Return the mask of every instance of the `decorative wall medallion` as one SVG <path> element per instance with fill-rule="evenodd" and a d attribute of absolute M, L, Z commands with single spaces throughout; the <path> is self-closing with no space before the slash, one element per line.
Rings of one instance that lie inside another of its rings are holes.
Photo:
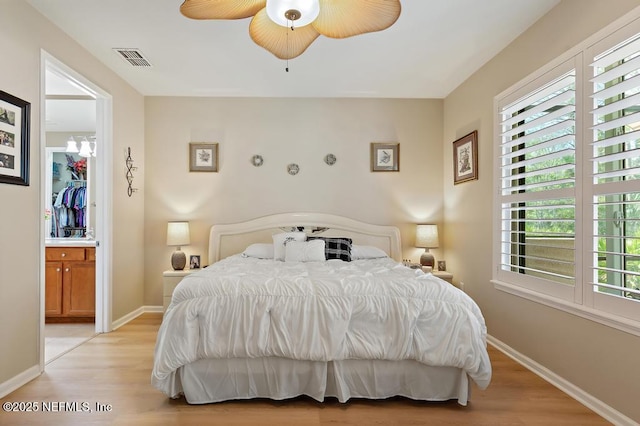
<path fill-rule="evenodd" d="M 264 161 L 263 157 L 260 155 L 254 155 L 251 160 L 252 163 L 255 167 L 259 167 L 263 165 Z"/>
<path fill-rule="evenodd" d="M 296 175 L 299 171 L 299 167 L 297 164 L 293 163 L 292 163 L 287 166 L 287 170 L 290 175 Z"/>
<path fill-rule="evenodd" d="M 330 166 L 335 164 L 337 159 L 335 155 L 333 154 L 327 154 L 324 159 L 325 163 Z"/>

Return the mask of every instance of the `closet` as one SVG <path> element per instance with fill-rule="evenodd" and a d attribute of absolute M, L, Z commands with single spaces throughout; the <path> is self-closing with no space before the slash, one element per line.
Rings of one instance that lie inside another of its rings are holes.
<path fill-rule="evenodd" d="M 51 206 L 51 238 L 81 238 L 86 236 L 86 203 L 87 199 L 86 180 L 71 180 L 66 182 L 66 185 L 60 191 L 52 193 Z"/>

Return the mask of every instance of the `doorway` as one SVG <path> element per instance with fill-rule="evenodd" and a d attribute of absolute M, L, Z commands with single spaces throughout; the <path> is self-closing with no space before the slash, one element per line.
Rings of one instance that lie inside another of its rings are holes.
<path fill-rule="evenodd" d="M 41 71 L 41 188 L 44 219 L 41 225 L 41 311 L 40 360 L 41 370 L 49 362 L 81 344 L 97 334 L 111 330 L 110 267 L 111 263 L 110 244 L 111 214 L 107 196 L 111 191 L 111 127 L 111 96 L 75 71 L 43 51 Z M 86 150 L 78 153 L 68 152 L 68 142 L 74 139 Z M 59 200 L 77 203 L 66 212 L 67 206 Z M 85 205 L 78 209 L 80 194 Z M 54 193 L 59 203 L 54 207 Z"/>
<path fill-rule="evenodd" d="M 95 241 L 93 237 L 95 222 L 92 218 L 92 211 L 95 205 L 92 188 L 96 184 L 92 177 L 95 159 L 87 149 L 81 157 L 80 152 L 70 152 L 65 145 L 67 140 L 72 140 L 78 129 L 95 132 L 90 128 L 69 127 L 65 125 L 47 126 L 46 153 L 44 173 L 45 179 L 44 203 L 47 207 L 45 217 L 45 293 L 44 362 L 47 364 L 95 336 L 95 260 Z M 47 110 L 60 121 L 60 115 L 69 113 L 80 108 L 95 110 L 95 100 L 88 101 L 70 98 L 56 104 L 47 100 Z M 47 88 L 53 92 L 59 91 L 61 85 L 54 76 L 47 75 Z M 95 127 L 95 120 L 91 119 L 88 127 Z M 79 104 L 69 107 L 64 103 Z"/>

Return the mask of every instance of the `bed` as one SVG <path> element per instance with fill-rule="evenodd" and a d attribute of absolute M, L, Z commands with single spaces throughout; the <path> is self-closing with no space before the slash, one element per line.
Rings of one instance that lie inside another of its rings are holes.
<path fill-rule="evenodd" d="M 287 213 L 268 216 L 240 223 L 213 225 L 209 237 L 209 266 L 184 278 L 176 288 L 158 333 L 151 384 L 171 398 L 184 396 L 188 403 L 200 404 L 239 399 L 268 398 L 279 400 L 305 395 L 320 401 L 333 396 L 343 403 L 352 398 L 382 399 L 394 396 L 431 401 L 455 400 L 466 406 L 470 395 L 470 381 L 485 389 L 491 380 L 491 366 L 486 347 L 486 326 L 478 306 L 462 291 L 430 274 L 403 266 L 399 230 L 395 227 L 369 224 L 330 214 Z"/>

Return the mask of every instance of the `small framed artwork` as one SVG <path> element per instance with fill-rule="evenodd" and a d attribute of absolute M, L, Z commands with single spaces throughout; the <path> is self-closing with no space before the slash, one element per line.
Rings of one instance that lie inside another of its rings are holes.
<path fill-rule="evenodd" d="M 200 267 L 200 255 L 190 255 L 190 269 L 199 269 Z"/>
<path fill-rule="evenodd" d="M 399 143 L 371 143 L 371 172 L 390 171 L 399 171 Z"/>
<path fill-rule="evenodd" d="M 0 90 L 0 183 L 29 186 L 29 140 L 30 118 L 30 103 L 20 99 Z"/>
<path fill-rule="evenodd" d="M 446 261 L 442 260 L 438 261 L 437 260 L 438 270 L 441 271 L 446 271 Z"/>
<path fill-rule="evenodd" d="M 478 179 L 478 159 L 477 136 L 477 131 L 474 131 L 453 142 L 454 184 L 457 184 Z"/>
<path fill-rule="evenodd" d="M 189 168 L 190 172 L 218 172 L 218 143 L 190 143 L 189 146 L 190 153 Z"/>

